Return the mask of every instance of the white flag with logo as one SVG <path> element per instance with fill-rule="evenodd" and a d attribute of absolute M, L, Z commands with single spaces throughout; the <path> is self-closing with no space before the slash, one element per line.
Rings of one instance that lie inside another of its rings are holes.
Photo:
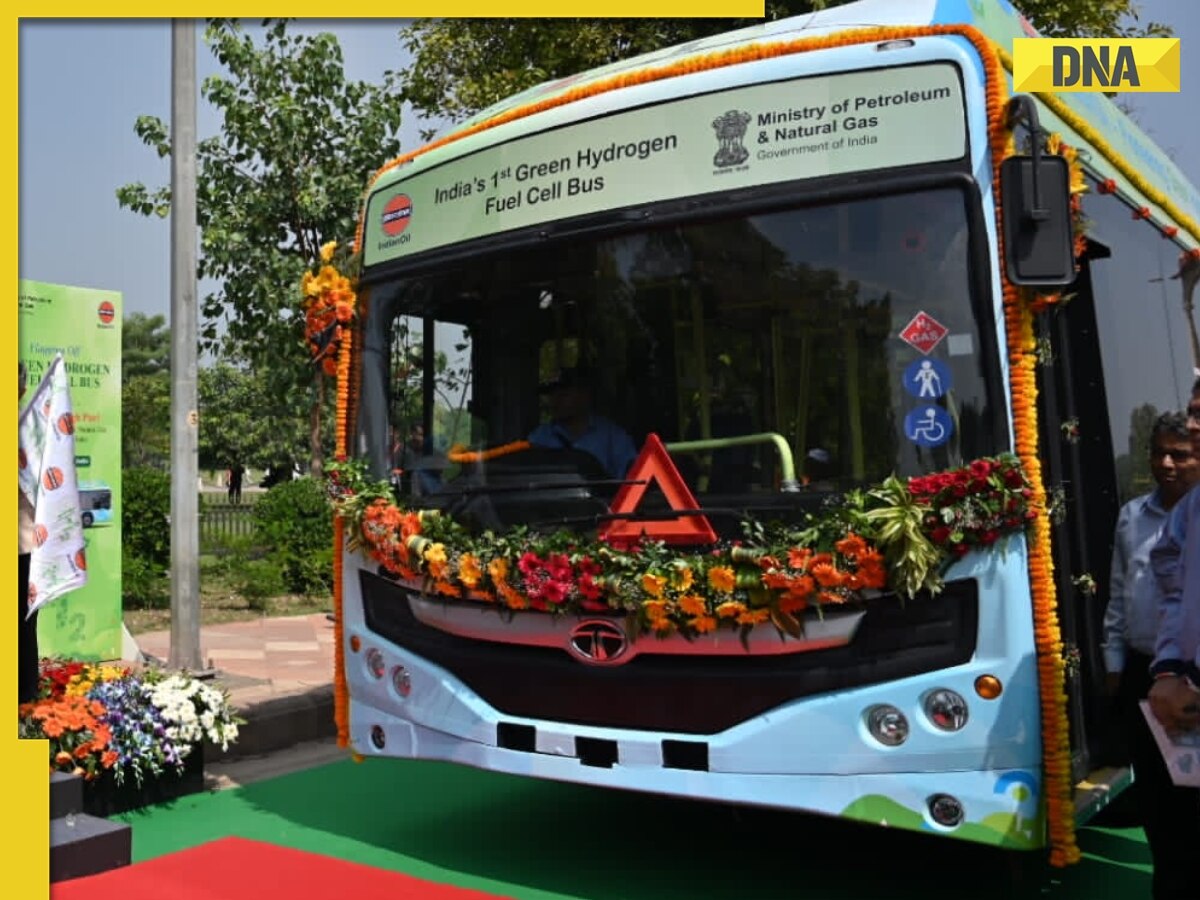
<path fill-rule="evenodd" d="M 19 487 L 35 509 L 34 548 L 31 555 L 27 615 L 62 595 L 83 585 L 87 580 L 85 544 L 75 466 L 75 422 L 69 392 L 69 379 L 61 356 L 57 354 L 19 418 Z"/>

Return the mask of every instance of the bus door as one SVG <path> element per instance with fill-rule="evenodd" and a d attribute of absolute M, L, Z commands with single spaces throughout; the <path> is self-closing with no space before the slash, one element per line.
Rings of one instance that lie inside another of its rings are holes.
<path fill-rule="evenodd" d="M 1076 295 L 1069 301 L 1039 316 L 1035 329 L 1039 347 L 1038 382 L 1043 476 L 1051 512 L 1051 533 L 1059 615 L 1067 668 L 1066 686 L 1071 738 L 1073 782 L 1098 789 L 1098 797 L 1112 797 L 1127 778 L 1127 772 L 1097 772 L 1107 715 L 1102 649 L 1102 627 L 1114 529 L 1119 507 L 1116 466 L 1113 458 L 1108 410 L 1089 267 L 1086 260 L 1077 279 L 1064 293 Z M 1089 243 L 1088 259 L 1109 257 L 1108 249 L 1094 241 Z M 1080 804 L 1089 805 L 1077 790 L 1077 813 L 1086 814 Z M 1095 812 L 1103 801 L 1090 804 Z"/>

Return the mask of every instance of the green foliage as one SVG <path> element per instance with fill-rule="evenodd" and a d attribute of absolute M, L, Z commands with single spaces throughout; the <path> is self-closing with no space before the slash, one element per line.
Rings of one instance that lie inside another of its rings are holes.
<path fill-rule="evenodd" d="M 199 370 L 198 395 L 200 416 L 199 439 L 199 461 L 202 468 L 225 469 L 235 462 L 261 469 L 307 458 L 309 449 L 311 412 L 305 394 L 273 390 L 270 378 L 260 371 L 251 372 L 220 361 L 213 366 Z M 322 428 L 325 451 L 332 450 L 332 426 Z M 326 427 L 332 425 L 333 413 L 332 408 L 324 410 Z"/>
<path fill-rule="evenodd" d="M 171 391 L 169 374 L 163 371 L 151 374 L 139 374 L 122 381 L 122 460 L 125 467 L 163 466 L 170 457 L 170 397 Z"/>
<path fill-rule="evenodd" d="M 169 605 L 170 595 L 167 571 L 170 561 L 170 537 L 168 523 L 170 503 L 170 481 L 168 475 L 151 467 L 134 467 L 123 470 L 122 513 L 123 544 L 122 551 L 122 577 L 124 603 L 131 608 L 165 608 Z"/>
<path fill-rule="evenodd" d="M 332 512 L 321 483 L 312 478 L 302 478 L 274 485 L 254 506 L 254 517 L 258 542 L 271 548 L 272 554 L 281 571 L 284 587 L 295 593 L 309 594 L 326 592 L 332 588 Z"/>
<path fill-rule="evenodd" d="M 122 550 L 122 593 L 125 608 L 154 609 L 164 609 L 170 606 L 170 583 L 163 566 L 148 561 L 143 557 L 134 553 L 128 546 Z"/>
<path fill-rule="evenodd" d="M 345 79 L 341 47 L 331 33 L 291 36 L 284 21 L 269 20 L 248 34 L 236 20 L 213 19 L 206 28 L 204 39 L 224 72 L 206 78 L 200 92 L 222 118 L 217 134 L 197 146 L 197 203 L 202 242 L 198 276 L 212 280 L 219 288 L 202 299 L 201 344 L 206 351 L 224 350 L 227 357 L 245 360 L 265 381 L 274 395 L 306 397 L 312 405 L 321 403 L 323 377 L 315 371 L 304 343 L 299 284 L 303 271 L 318 256 L 320 245 L 334 238 L 347 243 L 354 232 L 361 195 L 373 171 L 398 152 L 402 101 L 389 74 L 380 86 Z M 163 215 L 169 210 L 170 187 L 152 188 L 132 183 L 117 190 L 118 204 L 142 215 Z M 161 157 L 170 154 L 170 133 L 166 122 L 144 115 L 135 124 L 136 135 Z"/>
<path fill-rule="evenodd" d="M 141 376 L 150 376 L 169 373 L 171 346 L 171 337 L 164 315 L 148 315 L 141 313 L 131 313 L 124 317 L 122 329 L 122 379 L 126 380 Z"/>
<path fill-rule="evenodd" d="M 1019 0 L 1015 4 L 1043 35 L 1049 37 L 1164 37 L 1173 34 L 1169 26 L 1155 22 L 1141 23 L 1138 14 L 1140 5 L 1134 0 Z"/>
<path fill-rule="evenodd" d="M 122 458 L 124 466 L 163 465 L 170 455 L 170 334 L 163 315 L 150 316 L 140 313 L 132 313 L 124 317 L 122 332 Z"/>
<path fill-rule="evenodd" d="M 754 19 L 518 19 L 418 19 L 401 31 L 401 41 L 415 58 L 401 79 L 406 98 L 425 115 L 459 121 L 488 106 L 533 86 L 651 51 L 756 24 Z M 1171 33 L 1168 26 L 1152 22 L 1143 25 L 1137 18 L 1138 4 L 1133 0 L 1019 0 L 1018 6 L 1046 36 L 1165 36 Z M 850 0 L 790 0 L 765 4 L 767 21 L 840 5 Z"/>
<path fill-rule="evenodd" d="M 122 524 L 124 549 L 150 566 L 163 570 L 170 563 L 170 545 L 168 519 L 170 508 L 170 480 L 167 474 L 148 466 L 124 469 L 122 477 Z"/>
<path fill-rule="evenodd" d="M 401 31 L 401 41 L 414 59 L 401 78 L 405 98 L 426 115 L 458 121 L 490 105 L 536 85 L 647 52 L 755 24 L 760 20 L 750 19 L 418 19 Z M 792 0 L 767 3 L 767 19 L 776 19 L 839 4 L 836 0 Z"/>

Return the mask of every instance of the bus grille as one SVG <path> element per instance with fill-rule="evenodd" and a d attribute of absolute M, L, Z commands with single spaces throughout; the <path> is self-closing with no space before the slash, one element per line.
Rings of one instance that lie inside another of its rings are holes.
<path fill-rule="evenodd" d="M 420 623 L 409 609 L 408 590 L 381 575 L 359 572 L 367 627 L 374 633 L 453 674 L 500 713 L 511 716 L 593 726 L 713 735 L 795 699 L 849 688 L 875 684 L 966 663 L 974 654 L 978 615 L 977 585 L 974 580 L 950 582 L 937 596 L 922 596 L 902 603 L 890 595 L 872 602 L 850 645 L 791 655 L 756 657 L 639 656 L 624 666 L 598 667 L 583 665 L 562 649 L 513 645 L 458 637 Z"/>

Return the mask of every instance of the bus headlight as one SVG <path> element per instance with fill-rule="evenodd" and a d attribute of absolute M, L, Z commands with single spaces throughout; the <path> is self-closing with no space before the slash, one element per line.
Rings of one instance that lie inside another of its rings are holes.
<path fill-rule="evenodd" d="M 897 708 L 888 704 L 881 704 L 868 708 L 866 718 L 868 731 L 878 741 L 887 746 L 899 746 L 907 739 L 909 732 L 909 724 L 903 713 Z"/>
<path fill-rule="evenodd" d="M 375 679 L 381 679 L 385 673 L 386 669 L 386 663 L 382 652 L 376 648 L 371 648 L 366 655 L 366 661 L 369 672 Z"/>
<path fill-rule="evenodd" d="M 393 669 L 392 676 L 392 680 L 394 689 L 401 698 L 407 698 L 411 692 L 411 677 L 407 669 L 402 666 L 397 666 Z"/>
<path fill-rule="evenodd" d="M 935 794 L 927 800 L 931 818 L 940 826 L 948 828 L 954 828 L 961 824 L 965 817 L 965 812 L 960 800 L 948 794 Z"/>
<path fill-rule="evenodd" d="M 965 699 L 957 692 L 947 689 L 937 689 L 927 694 L 923 704 L 925 715 L 936 728 L 948 732 L 954 732 L 962 729 L 968 721 L 968 709 Z"/>

